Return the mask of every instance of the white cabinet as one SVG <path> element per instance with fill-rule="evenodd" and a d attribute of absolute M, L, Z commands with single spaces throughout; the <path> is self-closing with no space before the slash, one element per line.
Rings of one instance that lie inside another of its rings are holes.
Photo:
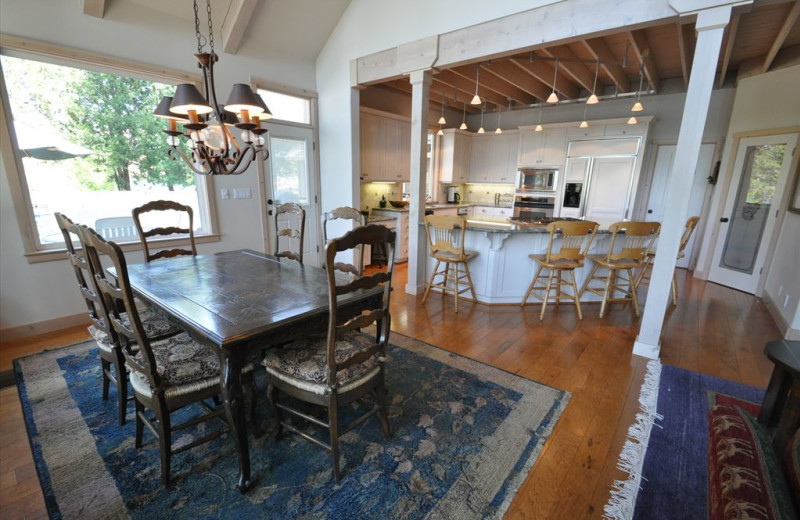
<path fill-rule="evenodd" d="M 564 163 L 566 155 L 567 133 L 567 128 L 553 128 L 537 132 L 532 129 L 523 129 L 520 133 L 519 153 L 517 163 L 521 167 L 553 167 L 560 168 Z"/>
<path fill-rule="evenodd" d="M 361 180 L 366 182 L 379 181 L 408 182 L 410 178 L 410 122 L 365 112 L 362 112 L 360 122 L 361 168 Z"/>
<path fill-rule="evenodd" d="M 459 208 L 455 207 L 451 208 L 433 208 L 433 214 L 437 216 L 457 216 Z"/>
<path fill-rule="evenodd" d="M 603 229 L 614 222 L 621 221 L 626 218 L 629 202 L 631 180 L 634 174 L 635 157 L 597 157 L 592 159 L 592 164 L 589 179 L 589 185 L 584 214 L 586 219 L 598 222 Z"/>
<path fill-rule="evenodd" d="M 516 158 L 519 145 L 519 132 L 508 131 L 501 134 L 483 134 L 473 136 L 472 149 L 470 156 L 469 182 L 478 183 L 507 184 L 514 184 L 516 172 Z"/>
<path fill-rule="evenodd" d="M 470 157 L 469 178 L 469 182 L 478 183 L 488 183 L 489 175 L 488 168 L 489 160 L 490 134 L 477 134 L 472 137 L 472 144 Z"/>
<path fill-rule="evenodd" d="M 483 217 L 502 218 L 511 217 L 513 213 L 513 209 L 508 207 L 486 206 L 475 206 L 473 209 L 473 216 L 479 217 Z"/>
<path fill-rule="evenodd" d="M 468 133 L 453 129 L 445 129 L 444 134 L 441 138 L 439 176 L 439 181 L 446 183 L 464 183 L 468 182 L 469 177 L 472 142 L 472 136 Z"/>

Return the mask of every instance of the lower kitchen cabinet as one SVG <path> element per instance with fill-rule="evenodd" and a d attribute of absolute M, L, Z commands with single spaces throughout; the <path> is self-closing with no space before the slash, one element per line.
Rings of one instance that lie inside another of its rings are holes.
<path fill-rule="evenodd" d="M 407 261 L 408 257 L 409 216 L 408 212 L 373 210 L 373 216 L 392 217 L 396 220 L 393 222 L 378 222 L 388 227 L 395 230 L 397 234 L 396 239 L 396 244 L 395 261 Z"/>

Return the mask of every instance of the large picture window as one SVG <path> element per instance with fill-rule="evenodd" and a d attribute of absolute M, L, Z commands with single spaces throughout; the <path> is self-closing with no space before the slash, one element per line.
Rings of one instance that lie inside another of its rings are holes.
<path fill-rule="evenodd" d="M 30 216 L 36 251 L 63 248 L 63 240 L 54 217 L 55 212 L 64 213 L 78 223 L 101 229 L 109 221 L 121 228 L 134 231 L 113 237 L 119 242 L 140 242 L 132 225 L 131 209 L 153 200 L 170 200 L 191 206 L 195 213 L 195 234 L 200 236 L 212 233 L 212 221 L 204 179 L 191 172 L 182 162 L 171 160 L 166 153 L 166 136 L 161 130 L 164 122 L 153 116 L 153 109 L 164 94 L 173 92 L 173 85 L 129 75 L 93 70 L 89 67 L 68 66 L 3 52 L 0 59 L 8 110 L 5 115 L 9 129 L 16 137 L 17 168 L 23 193 L 22 199 Z"/>

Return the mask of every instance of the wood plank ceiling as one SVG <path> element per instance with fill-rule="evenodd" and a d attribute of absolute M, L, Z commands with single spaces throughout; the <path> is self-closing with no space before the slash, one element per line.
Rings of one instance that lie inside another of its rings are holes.
<path fill-rule="evenodd" d="M 584 101 L 593 91 L 601 98 L 622 94 L 641 92 L 658 93 L 662 83 L 669 80 L 687 87 L 696 39 L 694 22 L 684 23 L 677 22 L 557 44 L 489 60 L 435 71 L 430 92 L 430 111 L 441 111 L 443 102 L 449 109 L 479 114 L 481 107 L 469 104 L 477 90 L 484 102 L 486 112 L 531 106 L 544 102 L 554 89 L 561 101 Z M 758 2 L 742 11 L 736 11 L 726 29 L 717 70 L 717 88 L 734 79 L 765 72 L 779 63 L 800 62 L 800 0 L 788 1 L 769 0 Z M 368 87 L 397 90 L 410 96 L 411 87 L 407 79 L 396 79 Z"/>

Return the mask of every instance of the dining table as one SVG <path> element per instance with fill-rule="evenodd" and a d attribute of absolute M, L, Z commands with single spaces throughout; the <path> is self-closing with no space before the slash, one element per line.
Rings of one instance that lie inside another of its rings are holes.
<path fill-rule="evenodd" d="M 128 265 L 129 280 L 133 291 L 142 300 L 185 330 L 196 340 L 214 349 L 219 354 L 221 396 L 237 454 L 239 466 L 238 489 L 244 493 L 250 488 L 251 474 L 242 375 L 243 368 L 250 362 L 257 361 L 264 349 L 276 347 L 304 334 L 327 331 L 329 310 L 327 273 L 325 269 L 248 250 L 237 250 L 212 254 L 174 257 L 141 264 Z M 337 314 L 341 319 L 358 314 L 381 297 L 383 288 L 378 287 L 371 290 L 361 290 L 340 296 L 337 301 Z"/>

